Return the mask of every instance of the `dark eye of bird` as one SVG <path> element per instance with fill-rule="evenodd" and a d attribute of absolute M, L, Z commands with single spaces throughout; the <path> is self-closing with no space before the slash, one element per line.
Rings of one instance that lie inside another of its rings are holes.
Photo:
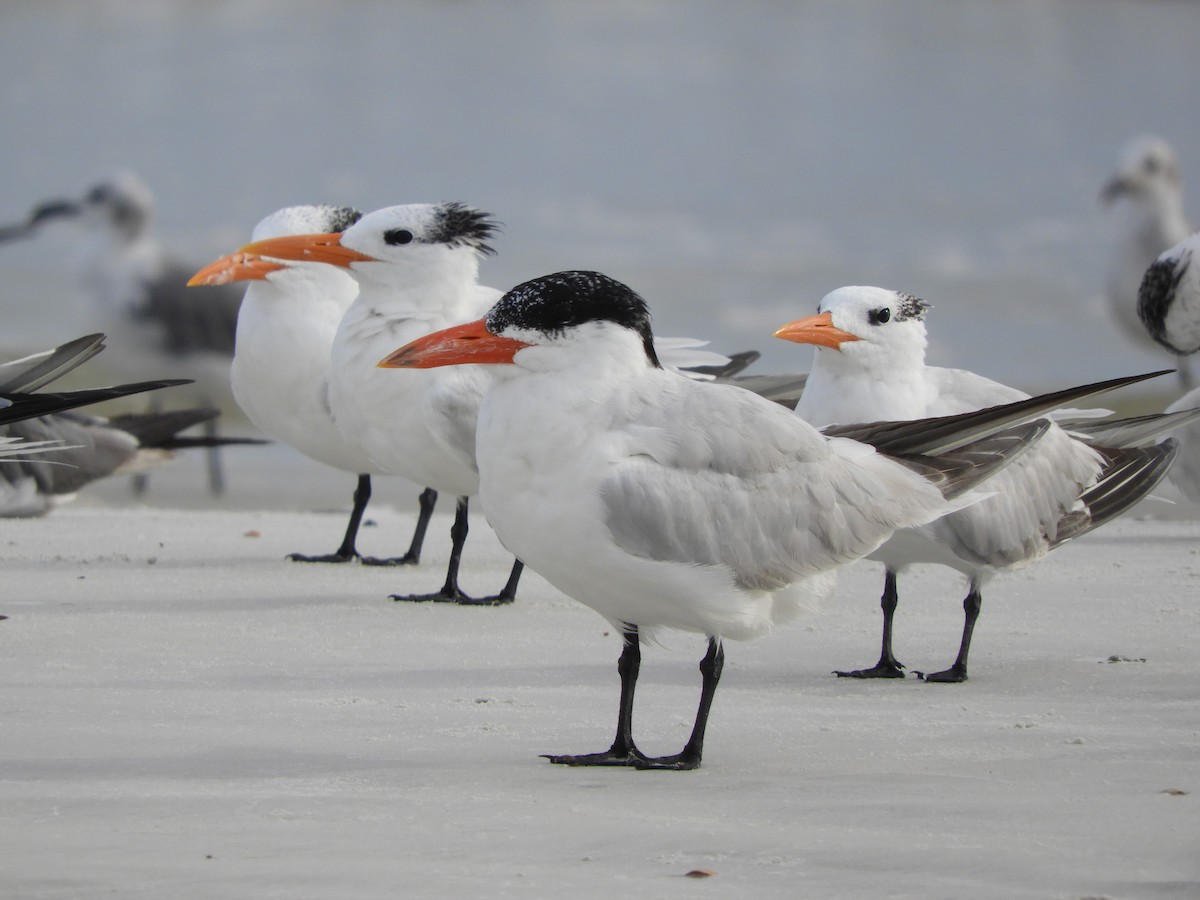
<path fill-rule="evenodd" d="M 868 319 L 871 325 L 878 325 L 886 323 L 891 320 L 891 310 L 885 307 L 878 309 L 870 310 L 868 314 Z"/>
<path fill-rule="evenodd" d="M 1147 157 L 1144 162 L 1143 166 L 1144 170 L 1147 174 L 1155 174 L 1159 168 L 1159 161 L 1154 157 Z"/>
<path fill-rule="evenodd" d="M 384 237 L 385 242 L 389 245 L 404 245 L 413 241 L 414 237 L 411 231 L 403 229 L 394 229 L 385 232 Z"/>

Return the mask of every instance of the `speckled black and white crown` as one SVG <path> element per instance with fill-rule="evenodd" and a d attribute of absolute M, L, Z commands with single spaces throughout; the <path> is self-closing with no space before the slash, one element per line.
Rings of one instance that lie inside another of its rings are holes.
<path fill-rule="evenodd" d="M 326 231 L 330 233 L 343 231 L 355 224 L 362 218 L 363 213 L 351 207 L 339 206 L 323 206 L 319 207 L 324 220 Z"/>
<path fill-rule="evenodd" d="M 452 246 L 470 246 L 482 255 L 494 255 L 496 251 L 488 242 L 500 228 L 500 223 L 487 213 L 456 201 L 439 205 L 434 214 L 434 220 L 425 241 L 429 243 L 442 243 Z"/>
<path fill-rule="evenodd" d="M 362 213 L 350 207 L 327 205 L 299 205 L 283 208 L 272 213 L 259 222 L 252 234 L 252 240 L 262 240 L 285 235 L 320 233 L 339 233 L 350 227 L 362 218 Z"/>
<path fill-rule="evenodd" d="M 923 321 L 927 310 L 931 308 L 930 304 L 920 298 L 907 293 L 897 292 L 898 301 L 895 319 L 898 321 L 913 320 Z"/>

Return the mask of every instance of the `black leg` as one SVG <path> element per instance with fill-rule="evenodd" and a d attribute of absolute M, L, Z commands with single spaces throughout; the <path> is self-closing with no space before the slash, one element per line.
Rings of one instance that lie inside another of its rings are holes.
<path fill-rule="evenodd" d="M 648 761 L 635 746 L 632 737 L 632 713 L 634 696 L 641 658 L 639 633 L 636 626 L 628 626 L 623 635 L 623 645 L 618 665 L 621 686 L 617 730 L 612 746 L 605 752 L 582 755 L 542 755 L 552 763 L 573 766 L 636 766 Z"/>
<path fill-rule="evenodd" d="M 512 603 L 515 595 L 515 586 L 514 575 L 518 580 L 520 575 L 519 564 L 515 565 L 505 590 L 512 589 L 513 593 L 474 598 L 463 593 L 458 586 L 458 575 L 463 547 L 469 530 L 468 523 L 468 497 L 458 497 L 455 519 L 451 529 L 452 545 L 446 580 L 441 590 L 435 594 L 413 595 L 390 595 L 391 600 L 414 602 L 442 602 L 466 605 L 497 606 Z"/>
<path fill-rule="evenodd" d="M 713 699 L 723 670 L 724 660 L 723 646 L 719 638 L 710 636 L 708 650 L 699 667 L 702 675 L 702 688 L 700 701 L 693 729 L 688 742 L 680 753 L 670 756 L 645 759 L 636 767 L 646 769 L 690 770 L 700 767 L 707 721 Z"/>
<path fill-rule="evenodd" d="M 289 554 L 287 558 L 293 561 L 316 563 L 343 563 L 355 560 L 359 555 L 356 548 L 356 538 L 366 508 L 372 495 L 370 474 L 359 474 L 353 497 L 353 506 L 341 546 L 334 553 L 314 556 L 295 553 Z"/>
<path fill-rule="evenodd" d="M 386 558 L 372 557 L 362 557 L 363 565 L 384 566 L 415 565 L 419 563 L 420 556 L 429 522 L 435 507 L 438 496 L 438 492 L 430 488 L 425 488 L 419 497 L 419 515 L 408 551 L 403 556 Z"/>
<path fill-rule="evenodd" d="M 959 651 L 955 661 L 949 669 L 931 674 L 917 673 L 924 681 L 944 683 L 960 683 L 967 680 L 967 661 L 974 628 L 981 609 L 982 599 L 978 581 L 972 580 L 968 594 L 964 600 L 964 626 Z"/>
<path fill-rule="evenodd" d="M 724 664 L 723 646 L 719 638 L 710 637 L 707 652 L 700 664 L 702 687 L 700 700 L 692 732 L 681 753 L 662 757 L 647 757 L 638 750 L 632 739 L 632 710 L 635 685 L 640 663 L 640 649 L 637 631 L 633 629 L 625 633 L 625 643 L 618 666 L 621 677 L 621 694 L 617 733 L 611 748 L 602 753 L 579 756 L 545 756 L 554 763 L 576 766 L 630 766 L 642 769 L 688 770 L 700 767 L 708 716 Z"/>
<path fill-rule="evenodd" d="M 506 583 L 500 592 L 496 597 L 497 600 L 505 602 L 512 602 L 516 597 L 516 592 L 524 567 L 522 561 L 518 559 L 514 559 L 514 563 L 510 572 L 510 575 Z"/>
<path fill-rule="evenodd" d="M 438 492 L 431 488 L 426 487 L 418 498 L 419 508 L 418 520 L 408 550 L 403 558 L 409 564 L 418 564 L 428 526 L 438 498 Z"/>
<path fill-rule="evenodd" d="M 133 494 L 138 497 L 144 496 L 147 492 L 149 488 L 149 474 L 145 472 L 139 472 L 131 476 L 131 489 Z M 157 413 L 161 407 L 160 397 L 157 392 L 152 392 L 148 398 L 148 404 L 146 410 L 147 414 Z"/>
<path fill-rule="evenodd" d="M 885 584 L 880 603 L 883 615 L 883 624 L 881 657 L 874 667 L 867 669 L 833 672 L 838 676 L 864 679 L 873 678 L 904 678 L 904 666 L 896 661 L 892 649 L 892 641 L 894 614 L 898 604 L 897 574 L 888 568 L 885 572 Z"/>
<path fill-rule="evenodd" d="M 214 496 L 223 496 L 225 489 L 225 479 L 220 447 L 214 443 L 205 449 L 210 494 Z M 219 436 L 219 428 L 216 417 L 204 422 L 204 432 L 206 437 L 215 438 Z"/>

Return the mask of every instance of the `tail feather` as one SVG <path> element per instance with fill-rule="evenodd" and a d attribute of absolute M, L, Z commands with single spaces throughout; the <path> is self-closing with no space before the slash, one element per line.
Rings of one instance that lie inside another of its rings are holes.
<path fill-rule="evenodd" d="M 718 379 L 718 383 L 726 384 L 749 390 L 765 398 L 786 406 L 790 409 L 794 408 L 802 393 L 807 379 L 807 372 L 798 374 L 754 375 L 743 375 Z"/>
<path fill-rule="evenodd" d="M 177 437 L 179 433 L 191 427 L 216 419 L 220 415 L 219 410 L 209 407 L 198 407 L 189 409 L 122 414 L 109 417 L 108 424 L 133 434 L 143 447 L 160 446 L 164 442 Z"/>
<path fill-rule="evenodd" d="M 716 379 L 729 378 L 741 372 L 760 358 L 762 354 L 758 351 L 750 350 L 729 354 L 727 362 L 721 365 L 700 365 L 683 367 L 686 371 Z"/>
<path fill-rule="evenodd" d="M 1179 450 L 1179 443 L 1172 438 L 1150 447 L 1140 448 L 1094 448 L 1105 458 L 1099 481 L 1080 496 L 1084 509 L 1070 514 L 1060 521 L 1057 535 L 1051 546 L 1055 546 L 1086 533 L 1118 516 L 1146 497 L 1166 475 Z"/>
<path fill-rule="evenodd" d="M 1200 419 L 1200 408 L 1191 408 L 1172 412 L 1159 413 L 1113 420 L 1088 421 L 1070 420 L 1058 423 L 1074 436 L 1088 443 L 1121 448 L 1140 446 L 1151 443 L 1161 436 Z"/>
<path fill-rule="evenodd" d="M 0 365 L 0 394 L 19 392 L 30 393 L 59 378 L 92 358 L 104 349 L 105 334 L 92 334 L 74 340 L 53 349 L 8 362 Z"/>

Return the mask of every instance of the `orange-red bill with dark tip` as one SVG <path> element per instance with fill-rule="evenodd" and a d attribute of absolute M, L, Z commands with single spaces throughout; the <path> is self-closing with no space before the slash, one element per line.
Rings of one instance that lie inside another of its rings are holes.
<path fill-rule="evenodd" d="M 241 248 L 239 252 L 293 261 L 323 263 L 347 268 L 354 262 L 378 261 L 374 258 L 341 245 L 341 232 L 280 236 L 250 243 Z"/>
<path fill-rule="evenodd" d="M 222 257 L 198 271 L 187 283 L 188 287 L 220 285 L 239 281 L 262 280 L 272 272 L 286 268 L 283 263 L 265 259 L 259 256 L 242 252 L 236 252 Z"/>
<path fill-rule="evenodd" d="M 382 368 L 430 368 L 463 364 L 489 364 L 512 363 L 515 353 L 531 344 L 490 333 L 481 319 L 435 332 L 415 340 L 395 351 L 376 365 Z"/>
<path fill-rule="evenodd" d="M 832 323 L 832 313 L 826 312 L 788 323 L 775 331 L 773 336 L 798 343 L 805 343 L 837 349 L 842 343 L 860 340 L 857 336 L 837 328 Z"/>

